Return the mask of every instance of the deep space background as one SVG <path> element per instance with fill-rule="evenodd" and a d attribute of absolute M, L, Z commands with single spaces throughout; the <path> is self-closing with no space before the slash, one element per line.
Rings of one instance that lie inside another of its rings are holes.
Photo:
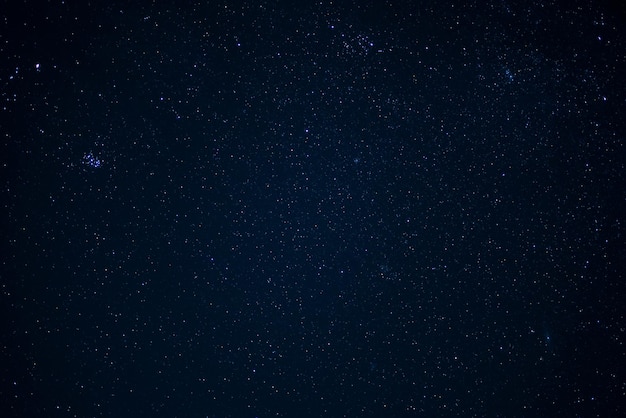
<path fill-rule="evenodd" d="M 0 204 L 0 415 L 4 417 L 260 417 L 545 416 L 616 417 L 626 415 L 626 283 L 626 14 L 619 2 L 511 0 L 461 1 L 241 1 L 77 2 L 55 0 L 3 2 L 0 18 Z"/>

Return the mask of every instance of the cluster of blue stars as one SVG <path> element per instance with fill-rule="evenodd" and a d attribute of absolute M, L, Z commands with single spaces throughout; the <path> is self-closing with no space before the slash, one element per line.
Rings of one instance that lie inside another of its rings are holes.
<path fill-rule="evenodd" d="M 100 168 L 102 164 L 102 160 L 96 156 L 91 152 L 89 152 L 83 156 L 83 163 L 93 168 Z"/>

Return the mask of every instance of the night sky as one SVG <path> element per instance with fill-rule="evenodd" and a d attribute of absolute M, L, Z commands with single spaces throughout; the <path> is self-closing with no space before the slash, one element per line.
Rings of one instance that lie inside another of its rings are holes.
<path fill-rule="evenodd" d="M 78 2 L 54 0 L 46 2 L 3 2 L 0 23 L 0 201 L 2 209 L 0 260 L 0 416 L 5 417 L 575 417 L 616 417 L 626 414 L 626 11 L 608 1 L 477 0 L 473 1 L 242 1 Z"/>

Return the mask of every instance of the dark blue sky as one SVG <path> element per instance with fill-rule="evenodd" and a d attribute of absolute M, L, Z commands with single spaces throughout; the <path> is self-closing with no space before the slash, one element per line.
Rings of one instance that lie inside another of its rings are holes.
<path fill-rule="evenodd" d="M 324 417 L 477 416 L 617 416 L 624 413 L 625 175 L 626 56 L 625 15 L 612 3 L 509 1 L 477 2 L 247 2 L 168 2 L 157 5 L 123 3 L 23 5 L 8 6 L 0 23 L 0 149 L 2 220 L 0 406 L 4 416 Z"/>

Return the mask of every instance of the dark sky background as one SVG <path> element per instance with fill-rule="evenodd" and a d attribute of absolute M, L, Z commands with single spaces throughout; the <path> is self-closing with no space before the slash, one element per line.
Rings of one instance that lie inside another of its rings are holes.
<path fill-rule="evenodd" d="M 609 2 L 495 0 L 462 2 L 416 1 L 302 2 L 258 1 L 74 2 L 56 0 L 44 2 L 3 2 L 0 23 L 1 242 L 0 253 L 0 407 L 2 417 L 427 417 L 618 416 L 626 414 L 626 282 L 626 12 Z"/>

